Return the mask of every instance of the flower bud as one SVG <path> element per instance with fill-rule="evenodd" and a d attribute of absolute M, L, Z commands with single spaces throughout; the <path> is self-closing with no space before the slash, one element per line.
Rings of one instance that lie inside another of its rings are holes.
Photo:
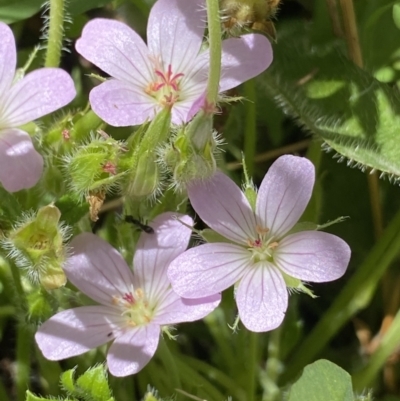
<path fill-rule="evenodd" d="M 250 28 L 251 29 L 260 31 L 264 33 L 274 40 L 276 39 L 276 33 L 274 25 L 270 20 L 274 17 L 277 11 L 280 0 L 220 0 L 220 6 L 222 17 L 223 26 L 226 31 L 235 36 L 239 36 L 243 30 Z"/>
<path fill-rule="evenodd" d="M 91 191 L 102 190 L 107 191 L 118 183 L 124 172 L 119 170 L 118 164 L 120 155 L 124 153 L 124 147 L 117 141 L 110 137 L 105 138 L 94 138 L 90 143 L 81 146 L 72 154 L 64 158 L 66 172 L 70 181 L 70 186 L 78 193 L 85 195 Z"/>
<path fill-rule="evenodd" d="M 34 281 L 39 281 L 46 290 L 56 289 L 66 284 L 66 278 L 62 266 L 65 261 L 66 255 L 65 248 L 63 244 L 66 239 L 67 231 L 59 222 L 61 214 L 58 208 L 53 205 L 41 207 L 35 216 L 28 217 L 16 228 L 10 232 L 4 243 L 10 251 L 10 255 L 15 261 L 17 266 L 25 268 L 30 278 Z"/>
<path fill-rule="evenodd" d="M 161 180 L 160 175 L 160 169 L 157 163 L 157 155 L 158 149 L 164 142 L 167 138 L 170 132 L 171 112 L 169 108 L 165 108 L 155 117 L 144 132 L 140 131 L 134 134 L 128 141 L 130 148 L 120 162 L 125 166 L 131 165 L 125 176 L 122 192 L 127 196 L 135 198 L 147 198 L 154 197 L 160 189 Z M 142 134 L 142 139 L 137 137 Z"/>
<path fill-rule="evenodd" d="M 159 167 L 156 162 L 154 152 L 148 151 L 138 156 L 138 158 L 136 167 L 131 175 L 130 173 L 128 184 L 126 188 L 126 194 L 131 197 L 138 198 L 152 197 L 156 193 L 160 183 L 160 176 Z"/>
<path fill-rule="evenodd" d="M 215 156 L 218 151 L 217 147 L 219 142 L 212 128 L 212 115 L 200 111 L 188 125 L 187 127 L 183 127 L 171 141 L 169 145 L 161 152 L 161 160 L 172 173 L 173 186 L 176 188 L 186 187 L 187 184 L 194 180 L 201 179 L 205 179 L 213 175 L 216 170 L 216 163 Z"/>

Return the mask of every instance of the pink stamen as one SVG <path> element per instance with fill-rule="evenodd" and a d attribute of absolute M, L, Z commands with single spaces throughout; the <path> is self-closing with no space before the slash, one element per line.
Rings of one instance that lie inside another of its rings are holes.
<path fill-rule="evenodd" d="M 130 304 L 134 304 L 135 303 L 135 299 L 133 295 L 130 293 L 125 293 L 123 297 L 121 298 L 123 299 Z"/>
<path fill-rule="evenodd" d="M 156 92 L 157 91 L 166 85 L 171 87 L 174 91 L 178 91 L 179 89 L 177 80 L 184 76 L 184 74 L 183 73 L 173 74 L 171 64 L 168 64 L 168 69 L 166 74 L 163 72 L 157 69 L 155 70 L 155 74 L 160 78 L 162 82 L 154 84 L 153 88 Z"/>

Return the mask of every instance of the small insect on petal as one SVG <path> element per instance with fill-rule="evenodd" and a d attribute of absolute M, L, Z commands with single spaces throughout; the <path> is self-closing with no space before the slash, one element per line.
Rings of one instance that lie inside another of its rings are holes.
<path fill-rule="evenodd" d="M 148 234 L 154 234 L 154 230 L 151 226 L 144 224 L 139 220 L 130 215 L 126 215 L 128 216 L 125 216 L 125 221 L 129 223 L 131 223 L 135 225 L 142 231 Z"/>

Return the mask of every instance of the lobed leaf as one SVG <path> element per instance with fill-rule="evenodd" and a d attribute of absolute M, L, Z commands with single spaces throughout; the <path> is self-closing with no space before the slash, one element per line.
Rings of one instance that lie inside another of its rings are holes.
<path fill-rule="evenodd" d="M 379 170 L 397 180 L 400 175 L 400 95 L 398 90 L 378 81 L 367 72 L 357 67 L 335 48 L 313 48 L 309 43 L 287 40 L 276 47 L 274 65 L 263 79 L 268 91 L 286 112 L 295 118 L 307 130 L 324 141 L 328 150 L 332 149 L 348 161 L 348 165 L 354 165 L 363 169 L 367 167 Z"/>

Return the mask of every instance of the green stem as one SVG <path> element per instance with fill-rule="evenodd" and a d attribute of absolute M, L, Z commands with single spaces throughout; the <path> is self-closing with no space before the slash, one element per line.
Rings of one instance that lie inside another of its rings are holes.
<path fill-rule="evenodd" d="M 221 70 L 221 56 L 222 52 L 221 35 L 221 25 L 219 13 L 219 0 L 207 0 L 207 13 L 209 37 L 209 43 L 210 65 L 207 89 L 207 102 L 212 105 L 216 105 L 219 91 L 219 85 Z"/>
<path fill-rule="evenodd" d="M 248 346 L 247 361 L 248 365 L 247 384 L 247 401 L 254 401 L 256 396 L 257 372 L 258 363 L 259 357 L 258 348 L 258 333 L 248 331 L 248 342 L 249 340 Z"/>
<path fill-rule="evenodd" d="M 223 386 L 232 397 L 233 399 L 242 401 L 247 400 L 246 392 L 244 390 L 235 380 L 224 372 L 212 366 L 205 362 L 192 357 L 186 356 L 181 356 L 182 360 L 198 372 L 217 383 L 221 386 Z"/>
<path fill-rule="evenodd" d="M 45 67 L 58 67 L 60 63 L 62 47 L 63 45 L 63 33 L 64 11 L 64 0 L 50 0 L 50 4 L 49 27 L 47 33 L 48 34 L 47 47 L 45 62 Z"/>
<path fill-rule="evenodd" d="M 5 401 L 10 401 L 9 397 L 8 396 L 5 388 L 1 380 L 0 381 L 0 400 Z"/>
<path fill-rule="evenodd" d="M 244 84 L 245 96 L 247 100 L 246 105 L 245 127 L 244 144 L 244 152 L 247 170 L 249 175 L 253 177 L 254 171 L 256 148 L 256 139 L 257 135 L 256 128 L 256 94 L 255 83 L 254 79 L 248 81 Z"/>
<path fill-rule="evenodd" d="M 279 387 L 277 384 L 281 369 L 280 352 L 281 328 L 277 328 L 270 333 L 268 345 L 268 357 L 267 359 L 263 383 L 264 391 L 262 399 L 264 401 L 274 401 L 279 399 L 280 391 Z"/>
<path fill-rule="evenodd" d="M 176 362 L 182 376 L 182 380 L 186 383 L 186 387 L 195 385 L 198 389 L 199 394 L 197 396 L 208 399 L 213 400 L 224 400 L 225 398 L 222 393 L 200 374 L 196 370 L 192 368 L 186 363 L 182 359 L 176 358 Z"/>
<path fill-rule="evenodd" d="M 54 397 L 59 396 L 61 392 L 59 384 L 60 380 L 60 377 L 63 372 L 58 363 L 53 361 L 50 361 L 43 357 L 42 353 L 39 351 L 38 347 L 35 347 L 35 351 L 36 361 L 38 362 L 41 376 L 45 379 L 45 385 L 43 385 L 46 394 L 48 394 Z"/>
<path fill-rule="evenodd" d="M 17 295 L 19 299 L 19 304 L 24 311 L 26 310 L 26 300 L 25 293 L 23 289 L 22 284 L 20 272 L 19 268 L 13 264 L 10 264 L 10 270 L 12 275 L 13 281 Z"/>
<path fill-rule="evenodd" d="M 17 397 L 17 401 L 25 401 L 25 393 L 29 386 L 30 362 L 32 343 L 31 333 L 26 326 L 20 324 L 18 325 L 17 336 L 16 358 L 17 366 L 16 364 L 17 371 L 15 381 L 16 381 Z"/>
<path fill-rule="evenodd" d="M 175 389 L 182 389 L 182 386 L 180 377 L 180 373 L 176 364 L 175 359 L 172 355 L 164 339 L 162 337 L 158 348 L 158 353 L 161 360 L 167 372 L 171 382 L 171 386 Z M 178 401 L 180 397 L 178 393 L 176 398 Z"/>
<path fill-rule="evenodd" d="M 347 283 L 334 302 L 302 344 L 297 347 L 297 352 L 287 364 L 288 368 L 286 372 L 282 375 L 282 382 L 286 382 L 294 377 L 306 364 L 310 363 L 329 342 L 332 337 L 359 311 L 368 305 L 374 293 L 379 282 L 386 270 L 398 254 L 400 247 L 400 211 L 398 211 L 394 218 L 384 232 L 380 240 L 376 243 L 363 262 Z"/>
<path fill-rule="evenodd" d="M 398 312 L 395 317 L 390 327 L 382 339 L 379 348 L 375 351 L 365 367 L 360 371 L 353 375 L 353 385 L 355 391 L 362 391 L 367 387 L 371 387 L 372 382 L 379 371 L 383 366 L 387 360 L 398 348 L 400 341 L 400 312 Z"/>
<path fill-rule="evenodd" d="M 222 357 L 224 362 L 224 366 L 228 368 L 234 366 L 236 359 L 235 355 L 233 351 L 232 342 L 232 332 L 228 328 L 228 323 L 225 316 L 224 312 L 222 308 L 217 308 L 214 312 L 206 317 L 204 321 L 208 328 L 212 336 L 214 341 L 218 347 L 219 353 Z"/>

